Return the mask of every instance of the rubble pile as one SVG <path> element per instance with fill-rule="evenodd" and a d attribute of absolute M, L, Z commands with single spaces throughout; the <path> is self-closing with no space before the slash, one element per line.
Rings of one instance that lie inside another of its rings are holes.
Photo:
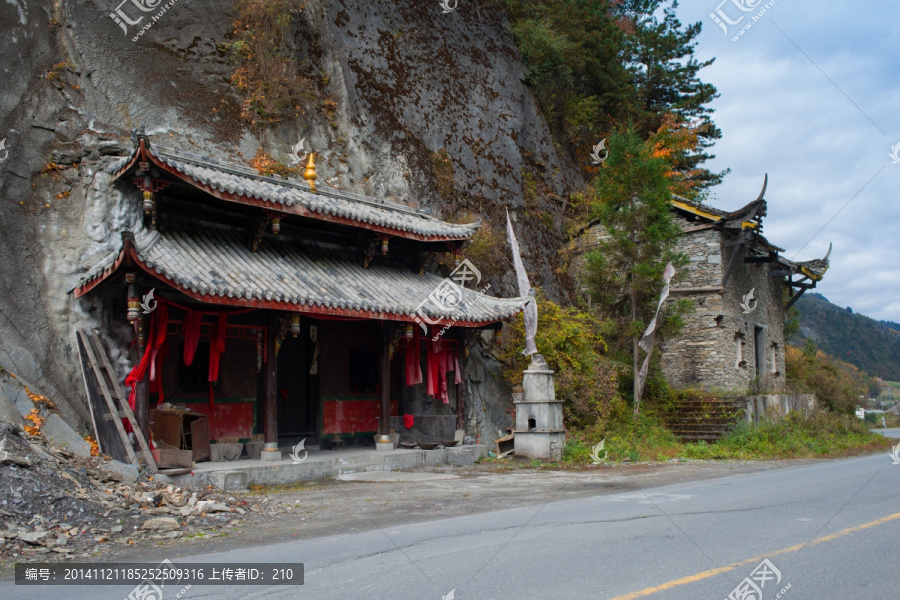
<path fill-rule="evenodd" d="M 29 433 L 17 425 L 0 422 L 0 567 L 40 554 L 55 555 L 46 559 L 97 557 L 110 544 L 135 544 L 144 541 L 193 536 L 198 532 L 238 525 L 253 514 L 267 513 L 265 509 L 214 488 L 198 491 L 185 490 L 138 473 L 135 468 L 104 457 L 80 456 L 62 448 L 53 446 L 42 436 Z"/>

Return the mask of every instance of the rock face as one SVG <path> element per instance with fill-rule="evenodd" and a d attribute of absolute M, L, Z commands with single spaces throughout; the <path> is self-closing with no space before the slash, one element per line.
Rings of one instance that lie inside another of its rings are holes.
<path fill-rule="evenodd" d="M 265 129 L 252 128 L 240 120 L 240 99 L 228 80 L 235 69 L 222 45 L 233 41 L 233 3 L 208 0 L 175 3 L 154 21 L 155 12 L 142 13 L 112 0 L 48 3 L 31 0 L 0 3 L 0 30 L 5 76 L 0 102 L 7 157 L 0 150 L 0 255 L 16 259 L 0 261 L 0 365 L 56 402 L 69 423 L 89 424 L 74 336 L 75 326 L 99 329 L 122 378 L 135 358 L 116 349 L 127 348 L 133 334 L 119 320 L 111 320 L 94 298 L 74 299 L 69 292 L 86 269 L 111 251 L 120 230 L 138 226 L 137 204 L 118 187 L 111 187 L 104 167 L 129 150 L 128 130 L 144 123 L 155 143 L 245 163 L 261 148 L 286 163 L 290 149 L 301 137 L 320 154 L 319 177 L 325 183 L 432 209 L 434 215 L 450 219 L 467 211 L 482 214 L 523 207 L 523 174 L 537 182 L 542 194 L 528 210 L 558 217 L 560 199 L 581 183 L 579 172 L 558 156 L 538 108 L 521 81 L 523 69 L 499 5 L 468 5 L 443 15 L 438 3 L 404 0 L 308 1 L 295 19 L 291 47 L 300 60 L 322 75 L 317 100 L 334 99 L 335 111 L 308 111 L 302 118 Z M 521 219 L 523 255 L 536 283 L 558 297 L 566 292 L 556 273 L 558 230 Z M 497 293 L 513 294 L 513 275 L 501 271 L 491 275 Z M 120 7 L 139 25 L 118 24 L 110 15 Z M 474 402 L 495 396 L 470 379 Z M 484 424 L 500 426 L 491 414 Z M 131 41 L 148 23 L 153 26 Z"/>
<path fill-rule="evenodd" d="M 466 400 L 466 431 L 480 437 L 477 442 L 491 447 L 497 439 L 507 435 L 507 428 L 515 426 L 512 414 L 514 407 L 509 387 L 500 377 L 498 361 L 490 354 L 493 334 L 473 334 L 474 339 L 468 345 L 470 352 L 465 370 Z"/>

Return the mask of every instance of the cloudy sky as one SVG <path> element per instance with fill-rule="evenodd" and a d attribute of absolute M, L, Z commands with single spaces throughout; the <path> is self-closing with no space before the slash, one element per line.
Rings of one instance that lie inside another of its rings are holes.
<path fill-rule="evenodd" d="M 702 71 L 702 79 L 716 85 L 721 95 L 712 106 L 723 137 L 713 149 L 717 157 L 709 166 L 714 170 L 733 169 L 710 203 L 729 211 L 755 199 L 768 172 L 768 215 L 764 222 L 764 234 L 773 243 L 786 249 L 785 257 L 806 260 L 824 256 L 831 241 L 834 245 L 830 269 L 816 289 L 831 301 L 877 319 L 900 321 L 900 164 L 892 164 L 891 149 L 900 142 L 900 2 L 892 0 L 857 0 L 852 3 L 815 0 L 778 0 L 766 9 L 769 0 L 682 0 L 678 15 L 683 23 L 703 22 L 703 30 L 698 42 L 700 60 L 716 57 L 714 65 Z M 728 25 L 728 35 L 709 15 L 717 10 L 732 22 L 744 17 L 737 25 Z M 764 9 L 765 13 L 734 42 L 734 36 Z M 737 5 L 756 8 L 743 13 Z"/>

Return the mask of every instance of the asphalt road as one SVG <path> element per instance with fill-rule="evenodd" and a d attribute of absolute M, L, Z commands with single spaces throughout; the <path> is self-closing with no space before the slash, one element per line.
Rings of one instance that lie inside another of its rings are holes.
<path fill-rule="evenodd" d="M 891 438 L 900 439 L 900 428 L 890 428 L 884 429 L 880 428 L 871 429 L 874 433 L 878 433 L 887 437 Z"/>
<path fill-rule="evenodd" d="M 228 586 L 193 586 L 180 597 L 187 600 L 206 598 L 239 599 L 247 598 L 397 600 L 440 600 L 454 590 L 455 600 L 568 599 L 724 599 L 767 558 L 773 567 L 763 580 L 762 597 L 734 596 L 743 600 L 801 599 L 896 600 L 900 586 L 900 467 L 886 454 L 770 471 L 575 500 L 555 501 L 552 495 L 544 505 L 379 529 L 374 521 L 369 532 L 318 538 L 194 557 L 193 562 L 303 562 L 306 566 L 306 584 L 292 587 Z M 0 598 L 15 600 L 57 598 L 84 600 L 126 599 L 133 586 L 17 586 L 7 580 L 0 583 Z M 174 598 L 182 588 L 167 586 L 163 600 Z"/>

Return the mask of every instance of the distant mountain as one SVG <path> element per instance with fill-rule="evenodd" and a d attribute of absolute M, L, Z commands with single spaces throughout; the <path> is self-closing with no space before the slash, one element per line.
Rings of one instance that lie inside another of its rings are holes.
<path fill-rule="evenodd" d="M 849 307 L 845 308 L 831 304 L 822 294 L 806 293 L 796 304 L 800 329 L 791 343 L 802 345 L 804 338 L 811 338 L 824 352 L 847 362 L 872 375 L 891 381 L 900 381 L 900 324 L 888 321 L 878 321 L 853 312 Z"/>
<path fill-rule="evenodd" d="M 900 332 L 900 324 L 890 321 L 880 321 L 882 322 L 880 323 L 893 330 Z"/>

